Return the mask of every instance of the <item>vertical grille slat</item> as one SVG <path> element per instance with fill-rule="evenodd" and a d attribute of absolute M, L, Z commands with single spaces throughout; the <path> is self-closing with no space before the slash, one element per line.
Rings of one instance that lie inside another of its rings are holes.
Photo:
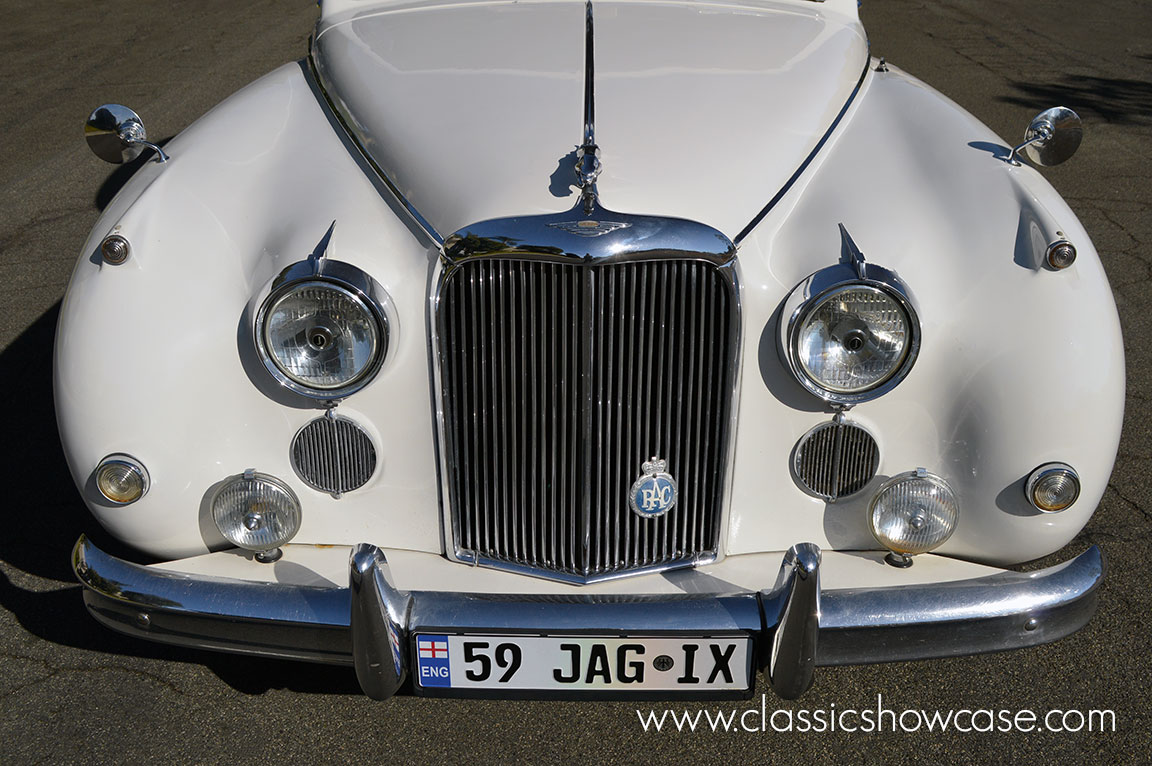
<path fill-rule="evenodd" d="M 459 263 L 444 277 L 436 303 L 445 430 L 445 477 L 455 545 L 461 557 L 528 568 L 580 580 L 687 562 L 717 554 L 736 348 L 735 295 L 731 277 L 709 262 L 688 260 L 611 263 L 581 263 L 488 258 Z M 645 460 L 662 457 L 679 486 L 677 506 L 661 517 L 643 519 L 629 508 L 629 494 Z"/>

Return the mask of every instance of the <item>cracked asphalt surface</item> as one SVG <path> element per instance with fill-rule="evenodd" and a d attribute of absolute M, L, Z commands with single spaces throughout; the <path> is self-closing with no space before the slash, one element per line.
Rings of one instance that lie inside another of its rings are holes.
<path fill-rule="evenodd" d="M 68 565 L 69 549 L 81 531 L 96 531 L 71 482 L 55 431 L 51 386 L 51 349 L 59 302 L 80 246 L 100 210 L 134 169 L 106 166 L 89 153 L 80 135 L 83 118 L 100 102 L 125 102 L 142 114 L 153 138 L 169 138 L 231 92 L 282 63 L 302 57 L 316 12 L 313 3 L 266 0 L 164 3 L 8 0 L 0 9 L 1 75 L 8 106 L 0 114 L 4 142 L 0 150 L 0 376 L 14 392 L 0 449 L 11 489 L 0 522 L 0 761 L 7 763 L 318 760 L 651 762 L 693 760 L 1025 761 L 1056 756 L 1072 762 L 1147 762 L 1152 638 L 1144 623 L 1152 608 L 1152 500 L 1147 479 L 1152 432 L 1150 389 L 1152 298 L 1149 255 L 1152 158 L 1152 10 L 1145 0 L 1060 0 L 1025 5 L 984 0 L 865 0 L 862 12 L 873 50 L 947 94 L 1012 142 L 1038 110 L 1059 103 L 1074 107 L 1085 119 L 1085 140 L 1076 158 L 1044 173 L 1069 201 L 1094 239 L 1114 289 L 1126 339 L 1128 373 L 1124 434 L 1112 482 L 1093 521 L 1055 562 L 1097 543 L 1110 563 L 1098 614 L 1085 630 L 1057 644 L 1007 654 L 871 667 L 820 669 L 815 688 L 797 704 L 768 699 L 769 709 L 872 707 L 881 693 L 886 706 L 901 709 L 1108 709 L 1116 711 L 1115 732 L 909 734 L 643 733 L 634 711 L 660 705 L 617 703 L 453 701 L 398 698 L 380 704 L 361 697 L 351 670 L 211 654 L 137 642 L 102 629 L 86 614 Z M 759 688 L 754 701 L 705 705 L 715 710 L 759 709 Z"/>

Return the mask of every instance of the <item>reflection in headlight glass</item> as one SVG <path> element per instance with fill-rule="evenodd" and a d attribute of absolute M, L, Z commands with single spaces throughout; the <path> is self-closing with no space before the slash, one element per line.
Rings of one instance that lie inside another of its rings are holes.
<path fill-rule="evenodd" d="M 797 358 L 805 373 L 822 388 L 837 393 L 850 393 L 869 390 L 883 383 L 898 370 L 906 355 L 910 333 L 907 314 L 897 302 L 880 289 L 864 285 L 852 285 L 834 290 L 809 311 L 803 320 L 797 339 Z"/>
<path fill-rule="evenodd" d="M 371 311 L 359 297 L 344 289 L 332 284 L 313 282 L 289 290 L 269 308 L 265 322 L 265 344 L 276 365 L 286 376 L 303 385 L 321 389 L 339 388 L 356 380 L 370 368 L 376 356 L 379 343 L 377 323 Z"/>

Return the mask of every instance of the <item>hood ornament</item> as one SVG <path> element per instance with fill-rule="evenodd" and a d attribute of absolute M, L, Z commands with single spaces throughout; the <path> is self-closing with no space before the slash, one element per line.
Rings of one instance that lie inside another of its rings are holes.
<path fill-rule="evenodd" d="M 578 183 L 582 190 L 581 198 L 585 213 L 591 215 L 596 205 L 598 195 L 595 183 L 601 172 L 600 150 L 595 141 L 594 116 L 594 35 L 592 0 L 586 0 L 586 32 L 584 110 L 584 134 L 583 143 L 577 150 L 576 174 Z"/>
<path fill-rule="evenodd" d="M 586 1 L 583 143 L 577 147 L 575 173 L 581 192 L 573 207 L 563 212 L 537 215 L 521 215 L 480 221 L 461 228 L 444 240 L 443 257 L 447 264 L 454 265 L 472 259 L 498 257 L 581 263 L 684 259 L 709 261 L 719 266 L 730 263 L 736 257 L 736 247 L 725 234 L 705 224 L 680 218 L 623 213 L 606 209 L 600 204 L 596 182 L 601 172 L 600 151 L 595 139 L 594 74 L 594 31 L 592 1 Z"/>

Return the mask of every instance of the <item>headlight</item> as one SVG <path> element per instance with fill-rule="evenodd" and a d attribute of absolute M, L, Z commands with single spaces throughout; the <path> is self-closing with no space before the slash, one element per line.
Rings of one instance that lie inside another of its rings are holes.
<path fill-rule="evenodd" d="M 346 264 L 325 261 L 317 270 L 304 263 L 308 273 L 301 279 L 301 263 L 289 268 L 273 285 L 258 314 L 256 332 L 257 346 L 269 372 L 285 386 L 305 396 L 328 400 L 341 398 L 358 390 L 369 382 L 381 365 L 388 346 L 388 327 L 378 293 L 382 292 L 366 274 Z"/>
<path fill-rule="evenodd" d="M 824 391 L 835 394 L 856 394 L 874 389 L 892 377 L 907 358 L 911 333 L 908 315 L 894 299 L 879 288 L 857 284 L 837 288 L 814 301 L 799 319 L 796 331 L 796 359 L 803 374 Z"/>
<path fill-rule="evenodd" d="M 273 476 L 250 470 L 222 484 L 212 497 L 211 506 L 214 521 L 222 536 L 236 546 L 249 550 L 264 551 L 275 549 L 291 540 L 299 529 L 301 518 L 301 510 L 298 498 L 288 486 Z"/>
<path fill-rule="evenodd" d="M 877 397 L 895 387 L 911 370 L 920 346 L 920 326 L 908 289 L 894 273 L 873 264 L 860 264 L 858 270 L 843 264 L 816 272 L 795 288 L 786 301 L 782 314 L 781 351 L 798 382 L 813 394 L 829 402 L 851 405 Z"/>
<path fill-rule="evenodd" d="M 957 523 L 959 508 L 957 498 L 945 480 L 922 469 L 916 469 L 893 477 L 882 485 L 870 503 L 868 512 L 871 531 L 882 546 L 903 557 L 930 551 L 942 545 L 951 535 Z"/>

